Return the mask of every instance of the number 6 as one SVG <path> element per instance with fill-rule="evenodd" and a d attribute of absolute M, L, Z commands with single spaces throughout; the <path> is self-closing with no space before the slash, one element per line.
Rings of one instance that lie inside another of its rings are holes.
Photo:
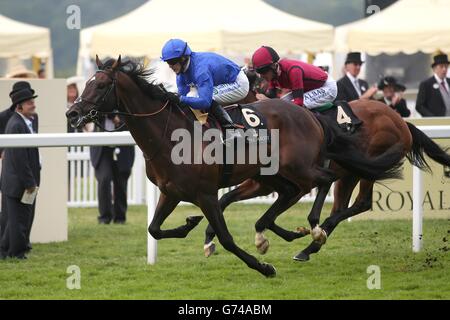
<path fill-rule="evenodd" d="M 255 114 L 253 110 L 247 108 L 243 108 L 242 111 L 243 114 L 245 119 L 247 122 L 251 127 L 256 127 L 260 125 L 261 121 L 257 115 Z"/>

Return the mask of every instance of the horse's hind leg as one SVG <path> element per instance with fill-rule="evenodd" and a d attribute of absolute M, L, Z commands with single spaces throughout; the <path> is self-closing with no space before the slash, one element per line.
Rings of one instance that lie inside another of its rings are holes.
<path fill-rule="evenodd" d="M 353 176 L 347 176 L 340 179 L 335 183 L 334 194 L 334 202 L 333 207 L 331 212 L 331 216 L 339 212 L 348 208 L 352 193 L 360 178 Z M 310 258 L 310 254 L 317 253 L 320 249 L 323 244 L 314 240 L 311 244 L 294 257 L 293 259 L 299 261 L 308 261 Z M 323 235 L 319 228 L 317 231 L 316 229 L 316 234 Z"/>
<path fill-rule="evenodd" d="M 232 203 L 242 200 L 250 199 L 255 197 L 267 195 L 274 191 L 268 186 L 262 184 L 252 179 L 248 179 L 241 184 L 236 188 L 225 194 L 220 198 L 219 203 L 221 208 L 221 212 L 224 213 L 225 208 Z M 206 257 L 211 256 L 215 251 L 215 245 L 213 241 L 215 234 L 214 230 L 209 223 L 205 232 L 204 253 Z"/>
<path fill-rule="evenodd" d="M 268 247 L 268 242 L 262 233 L 265 228 L 269 229 L 282 238 L 287 241 L 291 241 L 309 234 L 309 230 L 303 227 L 299 227 L 295 232 L 286 230 L 275 224 L 275 219 L 282 213 L 299 201 L 299 199 L 312 189 L 307 185 L 304 186 L 304 190 L 302 190 L 294 184 L 281 176 L 274 176 L 267 181 L 267 184 L 271 184 L 277 191 L 279 195 L 278 199 L 260 219 L 255 226 L 257 231 L 255 243 L 260 253 L 264 254 Z M 311 184 L 320 184 L 319 192 L 310 215 L 319 219 L 323 203 L 330 187 L 335 178 L 335 176 L 321 170 L 317 170 L 298 176 L 300 181 L 311 181 Z"/>
<path fill-rule="evenodd" d="M 203 217 L 201 216 L 191 216 L 186 219 L 186 224 L 182 226 L 172 229 L 165 230 L 161 230 L 161 226 L 165 220 L 175 208 L 179 202 L 179 200 L 161 193 L 156 209 L 154 217 L 148 229 L 149 233 L 156 239 L 169 238 L 185 238 L 190 231 L 200 222 Z"/>
<path fill-rule="evenodd" d="M 291 241 L 297 238 L 302 237 L 309 233 L 309 230 L 305 229 L 301 230 L 298 232 L 289 231 L 282 228 L 275 224 L 275 220 L 280 214 L 284 212 L 297 202 L 306 192 L 304 192 L 296 185 L 280 176 L 274 176 L 268 179 L 272 179 L 266 183 L 270 183 L 274 187 L 278 194 L 278 198 L 272 205 L 255 224 L 256 233 L 255 238 L 255 244 L 258 250 L 261 254 L 265 254 L 267 251 L 269 246 L 269 242 L 263 233 L 265 229 L 269 229 L 287 241 Z"/>
<path fill-rule="evenodd" d="M 361 180 L 360 187 L 360 191 L 354 204 L 350 208 L 339 211 L 336 212 L 326 219 L 321 226 L 326 234 L 329 236 L 340 222 L 346 219 L 356 215 L 364 212 L 370 209 L 372 204 L 373 187 L 374 181 Z M 318 244 L 317 249 L 314 253 L 318 252 L 323 244 Z M 297 257 L 303 253 L 300 253 Z"/>
<path fill-rule="evenodd" d="M 332 183 L 327 183 L 329 184 L 324 184 L 319 186 L 318 189 L 318 193 L 315 200 L 312 208 L 309 215 L 308 216 L 308 220 L 310 224 L 311 229 L 315 228 L 319 223 L 320 221 L 320 217 L 323 206 L 327 195 L 329 190 L 330 190 Z"/>
<path fill-rule="evenodd" d="M 258 271 L 267 277 L 271 276 L 275 276 L 276 272 L 275 268 L 269 264 L 259 262 L 255 257 L 249 254 L 237 246 L 228 230 L 216 196 L 205 194 L 198 198 L 198 203 L 201 209 L 218 236 L 219 241 L 225 249 L 233 253 L 247 264 L 247 266 Z"/>
<path fill-rule="evenodd" d="M 374 181 L 361 180 L 360 187 L 360 191 L 352 207 L 342 211 L 339 211 L 327 218 L 322 225 L 322 227 L 327 234 L 331 234 L 331 233 L 340 222 L 346 219 L 356 215 L 364 212 L 370 209 L 372 205 L 372 201 Z"/>
<path fill-rule="evenodd" d="M 329 236 L 340 222 L 346 219 L 356 215 L 364 212 L 370 209 L 372 204 L 373 187 L 374 181 L 361 180 L 360 191 L 354 204 L 349 208 L 339 211 L 334 212 L 331 216 L 327 218 L 321 226 L 325 233 Z M 321 248 L 323 244 L 313 241 L 308 248 L 307 248 L 294 257 L 294 260 L 301 261 L 305 261 L 309 260 L 309 254 L 313 253 L 317 253 Z"/>

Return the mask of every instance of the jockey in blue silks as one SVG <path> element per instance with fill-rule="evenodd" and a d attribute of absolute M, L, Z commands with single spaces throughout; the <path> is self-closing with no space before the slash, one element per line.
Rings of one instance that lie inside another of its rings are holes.
<path fill-rule="evenodd" d="M 215 53 L 203 52 L 193 52 L 185 41 L 178 39 L 171 39 L 164 46 L 162 50 L 162 60 L 168 63 L 169 67 L 177 74 L 177 84 L 180 103 L 181 102 L 195 109 L 200 109 L 212 113 L 224 129 L 233 129 L 237 128 L 228 114 L 221 105 L 226 105 L 238 102 L 246 97 L 249 91 L 249 85 L 248 78 L 238 65 L 226 58 Z M 226 130 L 228 136 L 226 141 L 240 135 Z"/>

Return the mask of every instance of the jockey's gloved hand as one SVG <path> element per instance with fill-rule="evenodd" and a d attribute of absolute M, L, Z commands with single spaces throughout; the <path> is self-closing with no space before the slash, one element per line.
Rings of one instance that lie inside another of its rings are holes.
<path fill-rule="evenodd" d="M 167 95 L 167 99 L 173 104 L 177 104 L 179 105 L 181 101 L 180 96 L 176 93 L 172 93 Z"/>

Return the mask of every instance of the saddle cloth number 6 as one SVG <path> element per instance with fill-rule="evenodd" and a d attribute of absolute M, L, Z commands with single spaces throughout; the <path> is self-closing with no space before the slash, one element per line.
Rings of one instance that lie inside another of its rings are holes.
<path fill-rule="evenodd" d="M 259 117 L 255 114 L 253 110 L 247 108 L 243 108 L 242 111 L 242 113 L 245 119 L 250 126 L 254 128 L 254 127 L 258 127 L 261 123 L 261 121 Z"/>

